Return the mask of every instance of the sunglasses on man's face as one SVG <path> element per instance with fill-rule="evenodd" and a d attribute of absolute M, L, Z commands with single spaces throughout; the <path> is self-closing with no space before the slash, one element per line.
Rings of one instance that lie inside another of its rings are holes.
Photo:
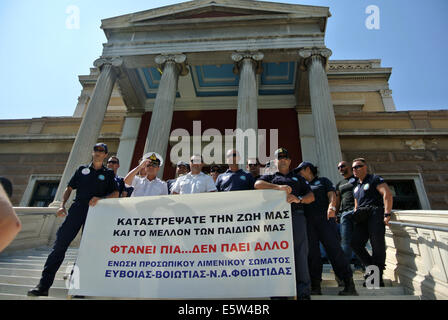
<path fill-rule="evenodd" d="M 280 160 L 285 159 L 289 159 L 288 156 L 278 156 L 278 158 L 276 159 Z"/>
<path fill-rule="evenodd" d="M 94 152 L 104 152 L 105 154 L 105 149 L 99 148 L 94 148 Z"/>
<path fill-rule="evenodd" d="M 160 166 L 156 163 L 151 163 L 146 166 L 147 168 L 150 167 L 158 167 Z"/>
<path fill-rule="evenodd" d="M 342 164 L 344 165 L 341 165 L 337 167 L 339 170 L 342 169 L 346 167 L 346 165 Z"/>
<path fill-rule="evenodd" d="M 356 165 L 352 167 L 353 170 L 357 170 L 365 166 L 363 165 Z"/>
<path fill-rule="evenodd" d="M 108 164 L 117 164 L 120 162 L 116 161 L 108 161 Z"/>

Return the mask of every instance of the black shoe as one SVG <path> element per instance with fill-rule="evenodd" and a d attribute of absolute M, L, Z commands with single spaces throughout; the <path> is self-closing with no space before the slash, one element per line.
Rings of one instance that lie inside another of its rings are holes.
<path fill-rule="evenodd" d="M 344 281 L 339 278 L 340 277 L 335 276 L 335 280 L 337 281 L 338 285 L 338 287 L 344 287 Z"/>
<path fill-rule="evenodd" d="M 351 278 L 345 279 L 344 280 L 344 289 L 338 293 L 338 295 L 343 296 L 358 296 L 358 294 L 356 290 L 354 282 L 352 276 Z"/>
<path fill-rule="evenodd" d="M 36 287 L 28 291 L 27 294 L 29 296 L 48 296 L 48 289 L 44 289 L 38 286 L 36 286 Z"/>
<path fill-rule="evenodd" d="M 312 279 L 311 284 L 311 295 L 322 295 L 320 282 L 322 281 L 319 279 Z"/>

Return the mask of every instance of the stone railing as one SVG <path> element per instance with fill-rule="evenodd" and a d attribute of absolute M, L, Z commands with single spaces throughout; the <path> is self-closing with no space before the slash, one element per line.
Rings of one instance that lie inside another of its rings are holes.
<path fill-rule="evenodd" d="M 387 254 L 385 276 L 400 283 L 412 294 L 419 295 L 424 299 L 448 299 L 448 211 L 435 211 L 420 210 L 416 211 L 396 211 L 392 216 L 392 223 L 390 227 L 386 229 L 386 234 Z"/>
<path fill-rule="evenodd" d="M 398 282 L 408 290 L 410 294 L 420 295 L 424 299 L 448 299 L 448 211 L 434 211 L 420 210 L 418 211 L 395 211 L 392 217 L 392 224 L 386 231 L 387 254 L 385 276 Z M 64 220 L 55 216 L 57 208 L 32 208 L 16 207 L 15 210 L 22 223 L 22 230 L 10 245 L 5 249 L 4 253 L 44 246 L 50 246 L 54 240 L 56 230 Z M 75 247 L 79 246 L 80 240 L 80 233 L 70 246 Z"/>
<path fill-rule="evenodd" d="M 57 229 L 62 223 L 64 219 L 56 217 L 56 212 L 59 208 L 46 207 L 42 208 L 38 207 L 15 207 L 14 209 L 20 220 L 22 225 L 22 229 L 13 241 L 2 253 L 8 254 L 8 253 L 20 250 L 24 250 L 44 246 L 51 246 L 55 239 L 55 234 Z M 80 235 L 78 233 L 78 236 L 72 244 L 72 246 L 78 246 L 79 244 Z"/>

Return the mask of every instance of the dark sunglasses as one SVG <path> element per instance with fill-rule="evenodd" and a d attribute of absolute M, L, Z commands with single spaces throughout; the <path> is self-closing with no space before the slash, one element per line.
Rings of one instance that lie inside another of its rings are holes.
<path fill-rule="evenodd" d="M 286 156 L 281 155 L 283 156 L 278 156 L 277 159 L 279 160 L 286 159 L 290 159 L 288 158 L 290 157 Z"/>
<path fill-rule="evenodd" d="M 363 165 L 357 165 L 352 167 L 353 170 L 357 170 L 365 166 Z"/>
<path fill-rule="evenodd" d="M 104 152 L 105 154 L 105 149 L 99 148 L 94 148 L 94 152 Z"/>
<path fill-rule="evenodd" d="M 336 168 L 340 169 L 344 168 L 347 166 L 345 165 L 341 165 Z"/>
<path fill-rule="evenodd" d="M 151 163 L 146 166 L 147 167 L 159 167 L 159 164 L 155 163 Z"/>
<path fill-rule="evenodd" d="M 117 164 L 120 162 L 116 161 L 108 161 L 108 165 L 109 163 L 113 164 Z"/>
<path fill-rule="evenodd" d="M 258 166 L 258 164 L 249 164 L 249 167 L 254 167 Z"/>

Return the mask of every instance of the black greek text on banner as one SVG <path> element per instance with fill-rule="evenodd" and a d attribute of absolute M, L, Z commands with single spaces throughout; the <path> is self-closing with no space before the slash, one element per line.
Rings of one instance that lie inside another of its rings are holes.
<path fill-rule="evenodd" d="M 283 191 L 265 190 L 246 191 L 143 197 L 101 200 L 94 208 L 90 206 L 75 268 L 69 283 L 69 295 L 78 295 L 102 297 L 144 298 L 258 298 L 276 296 L 296 296 L 291 214 L 291 208 Z"/>

